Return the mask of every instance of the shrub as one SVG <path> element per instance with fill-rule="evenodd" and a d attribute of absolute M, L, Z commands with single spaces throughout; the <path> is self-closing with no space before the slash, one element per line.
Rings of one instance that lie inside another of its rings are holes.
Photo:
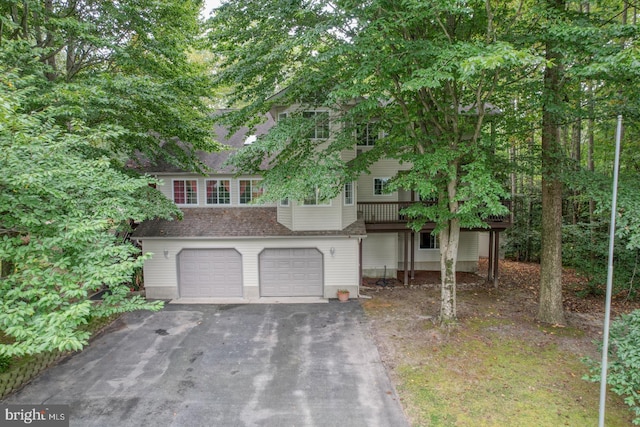
<path fill-rule="evenodd" d="M 623 397 L 625 403 L 629 405 L 635 416 L 633 421 L 634 425 L 640 425 L 640 345 L 640 310 L 636 310 L 630 313 L 622 315 L 611 323 L 609 349 L 609 361 L 607 381 L 611 391 Z M 589 359 L 585 361 L 591 366 L 590 373 L 585 379 L 594 382 L 600 382 L 601 363 Z"/>
<path fill-rule="evenodd" d="M 0 373 L 3 373 L 8 371 L 12 361 L 12 357 L 3 355 L 0 355 Z"/>

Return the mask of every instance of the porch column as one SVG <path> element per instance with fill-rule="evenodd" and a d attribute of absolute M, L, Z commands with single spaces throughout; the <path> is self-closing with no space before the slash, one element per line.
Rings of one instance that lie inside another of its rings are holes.
<path fill-rule="evenodd" d="M 493 249 L 494 231 L 489 231 L 489 238 L 488 257 L 488 261 L 487 280 L 488 282 L 492 280 L 493 264 Z"/>
<path fill-rule="evenodd" d="M 358 243 L 359 249 L 359 273 L 358 292 L 358 296 L 359 294 L 359 290 L 362 285 L 363 281 L 363 249 L 362 251 L 363 239 L 359 237 L 359 245 Z"/>
<path fill-rule="evenodd" d="M 415 233 L 411 231 L 411 243 L 410 241 L 411 249 L 410 248 L 411 255 L 411 280 L 415 279 Z"/>
<path fill-rule="evenodd" d="M 409 234 L 408 232 L 404 232 L 404 255 L 403 259 L 404 267 L 404 285 L 407 286 L 409 281 L 408 260 L 408 254 Z"/>
<path fill-rule="evenodd" d="M 494 247 L 494 267 L 493 276 L 494 286 L 496 287 L 498 286 L 499 254 L 499 232 L 495 232 Z"/>

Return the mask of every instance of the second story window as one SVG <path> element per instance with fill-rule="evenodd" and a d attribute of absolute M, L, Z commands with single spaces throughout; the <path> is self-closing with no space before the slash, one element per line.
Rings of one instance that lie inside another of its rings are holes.
<path fill-rule="evenodd" d="M 173 200 L 175 204 L 182 205 L 198 205 L 197 188 L 197 180 L 173 180 Z"/>
<path fill-rule="evenodd" d="M 354 201 L 353 182 L 346 182 L 344 186 L 344 205 L 353 205 Z"/>
<path fill-rule="evenodd" d="M 319 190 L 316 188 L 313 192 L 309 194 L 309 196 L 304 199 L 302 204 L 306 206 L 328 206 L 332 203 L 328 200 L 321 200 L 319 193 Z"/>
<path fill-rule="evenodd" d="M 206 180 L 206 203 L 209 205 L 227 205 L 231 203 L 230 196 L 230 180 Z"/>
<path fill-rule="evenodd" d="M 248 179 L 244 180 L 239 180 L 239 204 L 250 204 L 262 194 L 263 190 L 260 184 L 261 179 Z"/>
<path fill-rule="evenodd" d="M 315 123 L 314 127 L 312 129 L 309 133 L 308 137 L 312 139 L 325 139 L 329 138 L 330 129 L 329 124 L 329 113 L 325 111 L 303 111 L 303 117 L 309 119 L 313 119 Z"/>
<path fill-rule="evenodd" d="M 358 146 L 374 146 L 378 138 L 378 132 L 377 127 L 375 123 L 368 123 L 364 124 L 361 124 L 356 127 L 356 140 Z"/>
<path fill-rule="evenodd" d="M 391 178 L 386 177 L 384 178 L 374 178 L 374 183 L 373 187 L 374 191 L 374 195 L 386 195 L 387 193 L 386 189 L 387 189 L 390 179 Z"/>

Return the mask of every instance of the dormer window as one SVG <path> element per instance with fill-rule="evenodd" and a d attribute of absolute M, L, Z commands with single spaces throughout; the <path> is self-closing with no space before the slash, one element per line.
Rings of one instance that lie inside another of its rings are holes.
<path fill-rule="evenodd" d="M 329 118 L 329 113 L 325 111 L 303 111 L 303 117 L 307 119 L 312 119 L 315 124 L 309 133 L 307 138 L 314 139 L 325 139 L 329 138 L 330 134 Z"/>

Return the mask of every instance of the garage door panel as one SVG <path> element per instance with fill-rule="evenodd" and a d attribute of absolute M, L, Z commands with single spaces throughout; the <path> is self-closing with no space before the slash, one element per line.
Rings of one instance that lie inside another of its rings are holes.
<path fill-rule="evenodd" d="M 316 249 L 296 248 L 283 249 L 279 248 L 272 248 L 263 250 L 259 257 L 260 265 L 260 288 L 262 296 L 323 296 L 323 265 L 321 252 Z"/>
<path fill-rule="evenodd" d="M 181 297 L 242 297 L 242 256 L 234 249 L 185 249 L 179 253 L 179 293 Z"/>

